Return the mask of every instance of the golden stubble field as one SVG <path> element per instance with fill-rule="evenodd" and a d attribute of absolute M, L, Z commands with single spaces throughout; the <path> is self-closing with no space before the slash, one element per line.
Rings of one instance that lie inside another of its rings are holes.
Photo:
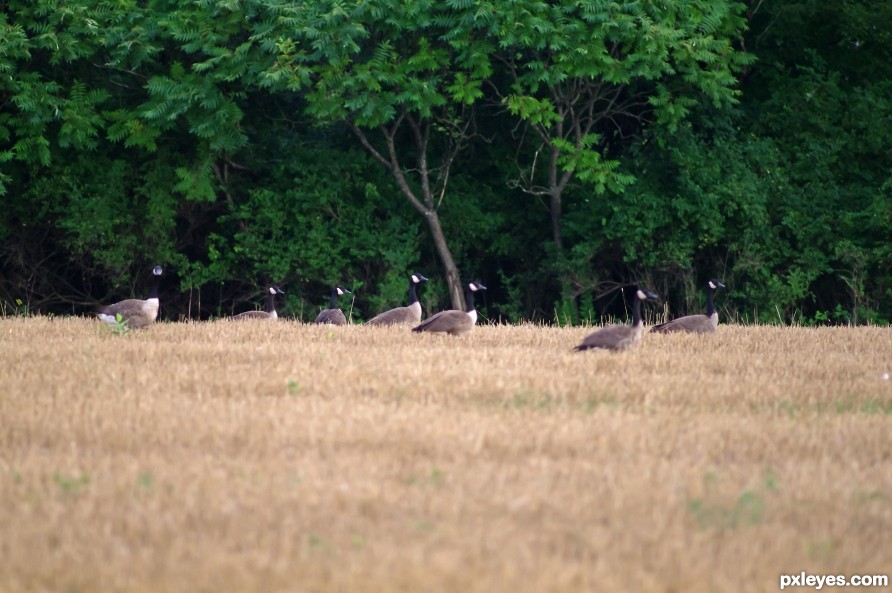
<path fill-rule="evenodd" d="M 780 573 L 885 574 L 892 572 L 892 379 L 892 328 L 797 328 L 721 326 L 715 336 L 647 335 L 638 349 L 620 354 L 570 351 L 590 328 L 482 326 L 465 339 L 413 334 L 404 328 L 322 327 L 288 322 L 164 324 L 118 336 L 89 319 L 0 319 L 0 591 L 241 592 L 315 591 L 466 592 L 634 591 L 639 592 L 740 592 L 777 590 Z"/>

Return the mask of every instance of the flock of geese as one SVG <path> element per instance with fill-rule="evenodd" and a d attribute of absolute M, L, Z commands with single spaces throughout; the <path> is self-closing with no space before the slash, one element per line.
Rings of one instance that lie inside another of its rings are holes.
<path fill-rule="evenodd" d="M 474 280 L 465 287 L 466 311 L 446 310 L 435 314 L 422 321 L 422 310 L 417 293 L 418 287 L 429 279 L 418 273 L 413 273 L 409 278 L 408 305 L 385 311 L 367 321 L 365 325 L 413 325 L 412 332 L 443 333 L 458 336 L 473 330 L 477 320 L 474 295 L 487 287 Z M 618 351 L 625 350 L 639 343 L 644 330 L 641 312 L 642 301 L 659 300 L 657 295 L 642 287 L 635 287 L 634 293 L 631 325 L 619 324 L 608 325 L 586 336 L 573 350 L 600 349 Z M 99 319 L 109 324 L 124 323 L 130 329 L 144 328 L 156 320 L 159 310 L 158 292 L 163 269 L 157 265 L 153 269 L 154 283 L 147 299 L 128 299 L 100 308 L 96 314 Z M 715 291 L 726 286 L 712 278 L 706 285 L 707 309 L 706 314 L 684 316 L 652 327 L 650 331 L 656 333 L 686 332 L 691 333 L 710 333 L 716 331 L 719 317 L 714 304 Z M 352 293 L 344 287 L 334 286 L 330 292 L 329 308 L 320 312 L 314 322 L 318 324 L 346 325 L 348 320 L 337 304 L 338 297 Z M 276 286 L 270 286 L 267 292 L 266 311 L 247 311 L 231 317 L 232 320 L 256 319 L 276 320 L 278 316 L 275 307 L 276 297 L 284 292 Z"/>

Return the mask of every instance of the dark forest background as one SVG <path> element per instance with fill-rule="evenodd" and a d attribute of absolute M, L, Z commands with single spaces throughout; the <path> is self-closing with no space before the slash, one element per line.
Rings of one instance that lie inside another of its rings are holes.
<path fill-rule="evenodd" d="M 892 3 L 883 1 L 749 0 L 435 2 L 224 0 L 8 0 L 0 5 L 0 314 L 84 314 L 100 304 L 147 292 L 153 264 L 163 264 L 162 317 L 206 319 L 256 307 L 270 282 L 287 291 L 279 314 L 312 320 L 335 283 L 354 289 L 353 318 L 358 321 L 404 301 L 408 275 L 417 270 L 432 279 L 420 295 L 427 312 L 462 305 L 461 283 L 477 278 L 490 288 L 478 308 L 487 319 L 578 323 L 625 311 L 618 286 L 639 281 L 661 295 L 673 315 L 702 310 L 704 282 L 715 276 L 729 287 L 717 301 L 723 318 L 748 323 L 885 323 L 892 319 Z"/>

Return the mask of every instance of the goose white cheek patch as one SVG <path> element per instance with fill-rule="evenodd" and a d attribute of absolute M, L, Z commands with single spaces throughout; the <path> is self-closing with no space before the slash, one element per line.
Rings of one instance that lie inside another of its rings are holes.
<path fill-rule="evenodd" d="M 641 300 L 646 300 L 647 297 L 646 296 L 643 291 L 639 290 L 637 292 L 637 298 Z"/>
<path fill-rule="evenodd" d="M 714 289 L 718 288 L 717 287 L 714 283 L 710 281 L 709 283 L 709 287 L 714 290 Z"/>

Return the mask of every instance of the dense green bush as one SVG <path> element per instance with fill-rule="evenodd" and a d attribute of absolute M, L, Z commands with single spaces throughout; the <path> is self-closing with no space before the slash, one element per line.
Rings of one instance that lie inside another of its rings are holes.
<path fill-rule="evenodd" d="M 511 15 L 472 3 L 420 4 L 384 23 L 393 2 L 282 3 L 270 1 L 168 3 L 11 0 L 0 17 L 0 312 L 85 313 L 101 302 L 144 292 L 151 264 L 166 266 L 162 314 L 170 319 L 218 316 L 257 306 L 266 283 L 279 283 L 288 293 L 281 312 L 308 320 L 326 303 L 330 284 L 342 283 L 357 291 L 349 305 L 357 321 L 404 301 L 407 275 L 416 269 L 433 279 L 421 295 L 428 312 L 452 305 L 443 250 L 431 240 L 439 232 L 464 280 L 479 279 L 491 287 L 480 306 L 490 319 L 577 322 L 626 313 L 615 287 L 638 280 L 663 295 L 671 315 L 701 310 L 704 280 L 717 275 L 729 286 L 718 302 L 724 315 L 743 322 L 886 323 L 892 316 L 892 7 L 862 0 L 840 5 L 809 0 L 742 3 L 606 3 L 574 1 L 513 3 Z M 584 103 L 594 109 L 587 117 L 571 111 Z M 419 211 L 407 194 L 430 201 Z"/>

